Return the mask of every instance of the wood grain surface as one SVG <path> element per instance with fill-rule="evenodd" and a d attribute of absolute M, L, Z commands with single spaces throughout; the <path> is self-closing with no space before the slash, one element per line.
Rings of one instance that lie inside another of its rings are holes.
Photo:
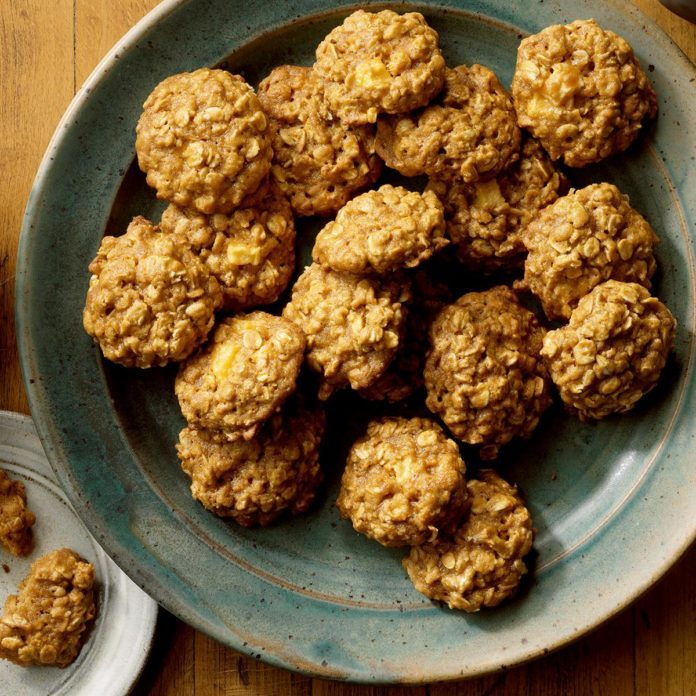
<path fill-rule="evenodd" d="M 696 548 L 692 548 L 655 587 L 628 609 L 585 638 L 541 660 L 496 675 L 463 682 L 409 688 L 399 687 L 384 688 L 347 685 L 306 678 L 247 658 L 220 645 L 167 614 L 161 613 L 153 651 L 134 693 L 161 696 L 372 696 L 379 693 L 394 696 L 564 696 L 595 695 L 696 696 Z M 0 0 L 0 408 L 28 412 L 16 352 L 13 313 L 15 260 L 21 218 L 35 172 L 57 122 L 76 91 L 100 59 L 123 34 L 158 3 L 154 0 Z M 656 0 L 637 0 L 636 4 L 671 36 L 691 59 L 696 61 L 696 27 L 665 10 Z"/>

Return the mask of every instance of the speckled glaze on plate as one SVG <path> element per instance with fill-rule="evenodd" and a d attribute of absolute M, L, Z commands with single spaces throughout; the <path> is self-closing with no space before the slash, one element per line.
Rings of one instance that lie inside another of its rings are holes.
<path fill-rule="evenodd" d="M 133 213 L 156 216 L 161 209 L 133 164 L 134 127 L 144 98 L 159 80 L 174 72 L 220 63 L 256 82 L 279 62 L 311 63 L 313 46 L 356 5 L 324 0 L 273 3 L 258 1 L 190 0 L 164 2 L 127 35 L 96 70 L 67 112 L 41 166 L 29 203 L 21 237 L 16 308 L 21 359 L 33 414 L 51 462 L 84 521 L 116 562 L 170 611 L 226 644 L 268 662 L 317 675 L 368 682 L 423 682 L 477 675 L 533 658 L 578 637 L 619 610 L 655 581 L 690 544 L 696 530 L 696 470 L 693 465 L 695 393 L 693 384 L 694 278 L 693 242 L 696 199 L 694 68 L 668 38 L 629 4 L 615 0 L 551 1 L 535 4 L 497 0 L 396 5 L 399 10 L 419 9 L 440 33 L 444 54 L 450 64 L 479 62 L 492 67 L 509 86 L 520 36 L 551 24 L 591 16 L 629 40 L 658 89 L 660 119 L 629 153 L 575 175 L 577 185 L 606 179 L 618 185 L 660 233 L 658 292 L 679 321 L 675 352 L 657 389 L 629 415 L 586 426 L 555 412 L 531 441 L 504 454 L 501 471 L 522 486 L 538 528 L 534 574 L 517 599 L 499 609 L 468 616 L 430 603 L 413 589 L 400 565 L 401 551 L 384 549 L 357 535 L 333 508 L 341 464 L 340 437 L 328 447 L 324 458 L 329 482 L 322 504 L 307 516 L 263 530 L 245 530 L 213 517 L 191 498 L 172 446 L 182 422 L 172 391 L 173 370 L 128 371 L 103 363 L 80 324 L 88 278 L 86 268 L 106 230 L 119 233 Z M 353 424 L 343 418 L 332 427 L 346 437 Z"/>
<path fill-rule="evenodd" d="M 0 410 L 0 465 L 11 477 L 24 483 L 29 507 L 36 515 L 37 520 L 33 529 L 34 549 L 29 556 L 17 559 L 0 548 L 3 571 L 0 575 L 0 606 L 9 594 L 15 593 L 18 585 L 27 574 L 32 563 L 45 554 L 62 547 L 72 548 L 95 566 L 97 615 L 86 641 L 75 661 L 64 669 L 52 667 L 22 667 L 0 659 L 0 693 L 15 696 L 121 696 L 130 692 L 146 661 L 153 637 L 157 614 L 157 604 L 134 584 L 108 557 L 85 528 L 58 484 L 47 460 L 31 419 L 27 416 Z"/>

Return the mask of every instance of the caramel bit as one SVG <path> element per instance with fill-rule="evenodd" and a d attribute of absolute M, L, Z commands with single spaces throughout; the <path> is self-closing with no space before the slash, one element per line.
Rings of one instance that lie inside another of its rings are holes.
<path fill-rule="evenodd" d="M 17 595 L 10 595 L 5 602 L 3 615 L 0 619 L 0 657 L 10 660 L 21 666 L 38 665 L 67 666 L 75 660 L 81 649 L 87 624 L 95 617 L 94 584 L 94 569 L 91 564 L 83 560 L 72 550 L 65 548 L 54 551 L 33 562 L 28 576 L 20 583 Z"/>
<path fill-rule="evenodd" d="M 32 532 L 31 528 L 35 523 L 36 519 L 34 514 L 27 509 L 26 492 L 24 483 L 10 479 L 5 471 L 0 468 L 0 542 L 5 549 L 15 556 L 26 556 L 31 552 L 33 545 Z"/>

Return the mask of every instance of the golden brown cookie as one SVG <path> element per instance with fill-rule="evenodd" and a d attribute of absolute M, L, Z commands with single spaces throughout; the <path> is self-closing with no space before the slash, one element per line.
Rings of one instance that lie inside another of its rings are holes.
<path fill-rule="evenodd" d="M 445 88 L 437 101 L 423 109 L 404 115 L 379 117 L 376 144 L 377 151 L 388 166 L 407 176 L 425 174 L 448 180 L 461 180 L 467 183 L 492 178 L 517 159 L 520 145 L 520 135 L 511 98 L 490 69 L 480 65 L 462 66 L 447 71 Z"/>
<path fill-rule="evenodd" d="M 96 256 L 89 266 L 91 275 L 83 316 L 84 329 L 99 345 L 106 358 L 125 366 L 147 368 L 185 359 L 204 341 L 214 322 L 214 312 L 222 303 L 222 294 L 219 286 L 203 262 L 192 252 L 184 239 L 163 233 L 143 217 L 135 217 L 124 235 L 118 237 L 104 236 Z"/>
<path fill-rule="evenodd" d="M 227 318 L 218 324 L 205 347 L 181 365 L 175 384 L 175 390 L 183 415 L 192 427 L 220 431 L 220 436 L 229 440 L 252 438 L 262 423 L 281 407 L 286 398 L 293 392 L 302 362 L 305 345 L 303 332 L 286 319 L 258 311 Z"/>
<path fill-rule="evenodd" d="M 181 431 L 177 451 L 183 469 L 191 478 L 191 494 L 208 509 L 222 517 L 230 517 L 243 526 L 269 525 L 285 512 L 295 515 L 305 512 L 313 502 L 317 488 L 323 478 L 319 462 L 319 452 L 326 419 L 322 410 L 310 410 L 288 403 L 281 412 L 272 416 L 253 439 L 230 442 L 220 441 L 213 433 L 188 427 Z"/>
<path fill-rule="evenodd" d="M 470 480 L 467 485 L 471 511 L 452 537 L 442 536 L 433 542 L 412 548 L 408 557 L 403 560 L 403 565 L 417 590 L 434 600 L 446 602 L 450 608 L 473 612 L 479 611 L 481 607 L 494 607 L 515 593 L 521 578 L 527 571 L 523 558 L 530 550 L 534 540 L 530 514 L 516 488 L 508 484 L 492 470 L 480 470 L 478 479 Z"/>
<path fill-rule="evenodd" d="M 434 413 L 438 414 L 456 437 L 469 444 L 481 446 L 481 458 L 495 459 L 499 448 L 515 437 L 529 437 L 536 427 L 542 413 L 551 403 L 548 375 L 539 354 L 544 333 L 535 316 L 520 304 L 514 292 L 507 286 L 499 286 L 486 291 L 467 293 L 441 311 L 430 328 L 430 348 L 424 372 L 427 394 L 426 405 Z"/>
<path fill-rule="evenodd" d="M 268 117 L 274 155 L 271 172 L 278 185 L 288 198 L 295 214 L 302 216 L 316 215 L 325 216 L 333 215 L 355 194 L 375 182 L 381 172 L 382 164 L 374 149 L 374 126 L 351 126 L 331 117 L 323 98 L 323 84 L 312 68 L 284 65 L 275 68 L 259 85 L 258 97 Z"/>
<path fill-rule="evenodd" d="M 144 109 L 136 128 L 136 151 L 140 168 L 146 173 L 148 184 L 157 190 L 157 197 L 186 208 L 191 208 L 206 214 L 231 212 L 248 194 L 256 190 L 270 169 L 272 153 L 267 119 L 253 90 L 239 75 L 233 75 L 225 71 L 203 68 L 192 72 L 170 76 L 157 85 L 144 104 Z"/>
<path fill-rule="evenodd" d="M 612 184 L 602 183 L 591 185 L 579 190 L 573 190 L 542 211 L 524 230 L 523 240 L 528 250 L 524 279 L 518 286 L 532 291 L 540 300 L 547 316 L 551 319 L 567 319 L 579 300 L 601 282 L 610 279 L 639 283 L 649 288 L 656 265 L 652 250 L 659 240 L 649 223 L 630 206 L 628 197 L 624 195 Z"/>
<path fill-rule="evenodd" d="M 0 469 L 0 544 L 11 554 L 17 556 L 27 556 L 33 548 L 32 527 L 36 521 L 35 515 L 27 507 L 27 502 L 25 486 L 22 482 L 10 479 L 8 475 L 4 470 Z"/>
<path fill-rule="evenodd" d="M 378 189 L 361 194 L 342 207 L 335 220 L 327 224 L 317 235 L 312 255 L 314 261 L 335 271 L 362 275 L 374 273 L 387 274 L 398 270 L 417 266 L 449 243 L 444 235 L 445 227 L 443 206 L 433 192 L 420 193 L 389 185 L 384 185 Z"/>
<path fill-rule="evenodd" d="M 512 83 L 512 92 L 520 126 L 528 129 L 542 144 L 553 160 L 561 158 L 571 167 L 580 167 L 625 150 L 636 138 L 644 121 L 657 114 L 657 99 L 652 85 L 639 65 L 629 44 L 615 33 L 601 28 L 593 19 L 575 21 L 567 25 L 553 25 L 536 34 L 522 40 L 519 47 L 515 72 Z"/>
<path fill-rule="evenodd" d="M 567 409 L 584 421 L 600 419 L 614 413 L 620 413 L 630 410 L 640 398 L 654 387 L 665 364 L 673 343 L 676 323 L 668 308 L 639 284 L 610 280 L 597 286 L 581 300 L 570 316 L 569 324 L 546 334 L 541 352 L 551 376 Z"/>
<path fill-rule="evenodd" d="M 69 549 L 63 548 L 51 552 L 33 563 L 29 575 L 20 583 L 17 595 L 10 595 L 5 602 L 3 615 L 0 619 L 0 657 L 12 661 L 21 666 L 42 665 L 65 667 L 74 661 L 81 649 L 84 639 L 85 629 L 95 616 L 94 585 L 94 567 Z"/>
<path fill-rule="evenodd" d="M 283 316 L 301 328 L 307 339 L 307 362 L 310 368 L 321 376 L 320 398 L 327 399 L 334 390 L 350 386 L 354 389 L 366 388 L 383 373 L 395 355 L 404 326 L 406 311 L 404 305 L 410 298 L 408 287 L 401 279 L 391 279 L 380 282 L 371 278 L 335 272 L 313 263 L 307 268 L 294 285 L 291 300 L 283 311 Z"/>
<path fill-rule="evenodd" d="M 278 298 L 289 282 L 295 266 L 295 227 L 291 209 L 284 195 L 275 186 L 270 186 L 254 201 L 245 200 L 238 209 L 229 214 L 204 215 L 191 210 L 171 205 L 164 211 L 160 224 L 163 231 L 183 235 L 204 262 L 221 287 L 224 309 L 238 311 L 272 303 Z"/>
<path fill-rule="evenodd" d="M 544 207 L 548 206 L 568 191 L 567 178 L 557 170 L 539 143 L 529 136 L 523 140 L 519 159 L 493 179 L 468 184 L 431 178 L 427 189 L 436 193 L 444 205 L 447 235 L 454 245 L 458 259 L 469 268 L 485 272 L 522 267 L 527 252 L 522 239 L 522 232 Z"/>
<path fill-rule="evenodd" d="M 430 419 L 390 417 L 370 422 L 365 435 L 352 446 L 341 481 L 341 487 L 336 504 L 343 517 L 350 520 L 356 530 L 386 546 L 415 546 L 435 539 L 442 530 L 453 530 L 466 510 L 465 466 L 454 441 L 446 437 L 440 426 Z"/>
<path fill-rule="evenodd" d="M 413 12 L 400 15 L 390 10 L 373 13 L 358 10 L 349 16 L 322 41 L 317 48 L 314 69 L 324 83 L 325 97 L 332 112 L 341 120 L 350 124 L 374 123 L 380 113 L 400 114 L 425 105 L 442 89 L 446 65 L 439 49 L 437 33 L 428 25 L 421 14 Z"/>

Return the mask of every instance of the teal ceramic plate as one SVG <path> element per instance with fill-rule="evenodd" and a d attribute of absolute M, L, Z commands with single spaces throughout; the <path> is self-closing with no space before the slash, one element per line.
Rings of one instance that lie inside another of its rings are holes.
<path fill-rule="evenodd" d="M 81 312 L 88 281 L 86 268 L 106 230 L 121 231 L 132 214 L 156 215 L 160 209 L 133 164 L 134 127 L 143 101 L 157 81 L 172 73 L 220 63 L 256 82 L 279 62 L 311 63 L 313 46 L 355 6 L 333 0 L 299 0 L 293 3 L 252 0 L 165 1 L 113 49 L 70 106 L 42 163 L 28 205 L 20 246 L 16 309 L 21 358 L 32 410 L 49 458 L 80 516 L 115 561 L 166 608 L 218 640 L 259 659 L 321 676 L 372 682 L 420 682 L 476 675 L 538 656 L 579 636 L 624 607 L 667 569 L 693 540 L 696 522 L 696 470 L 693 465 L 695 394 L 692 382 L 694 315 L 694 222 L 696 215 L 694 68 L 668 39 L 632 6 L 615 0 L 547 1 L 538 4 L 491 0 L 396 6 L 423 11 L 439 32 L 449 64 L 480 62 L 492 67 L 509 86 L 520 36 L 554 23 L 590 16 L 629 39 L 656 86 L 661 110 L 657 125 L 627 154 L 576 176 L 576 184 L 605 179 L 618 184 L 660 233 L 658 292 L 679 321 L 675 352 L 658 388 L 630 415 L 584 426 L 557 413 L 548 417 L 535 439 L 505 454 L 501 466 L 526 494 L 538 529 L 532 576 L 516 600 L 498 609 L 469 616 L 430 603 L 413 589 L 400 566 L 401 551 L 386 550 L 355 534 L 333 508 L 341 462 L 341 439 L 356 423 L 333 418 L 334 439 L 323 457 L 329 482 L 321 505 L 307 516 L 263 530 L 244 530 L 215 518 L 192 500 L 172 447 L 182 422 L 172 391 L 173 370 L 129 371 L 104 363 L 81 328 Z"/>

